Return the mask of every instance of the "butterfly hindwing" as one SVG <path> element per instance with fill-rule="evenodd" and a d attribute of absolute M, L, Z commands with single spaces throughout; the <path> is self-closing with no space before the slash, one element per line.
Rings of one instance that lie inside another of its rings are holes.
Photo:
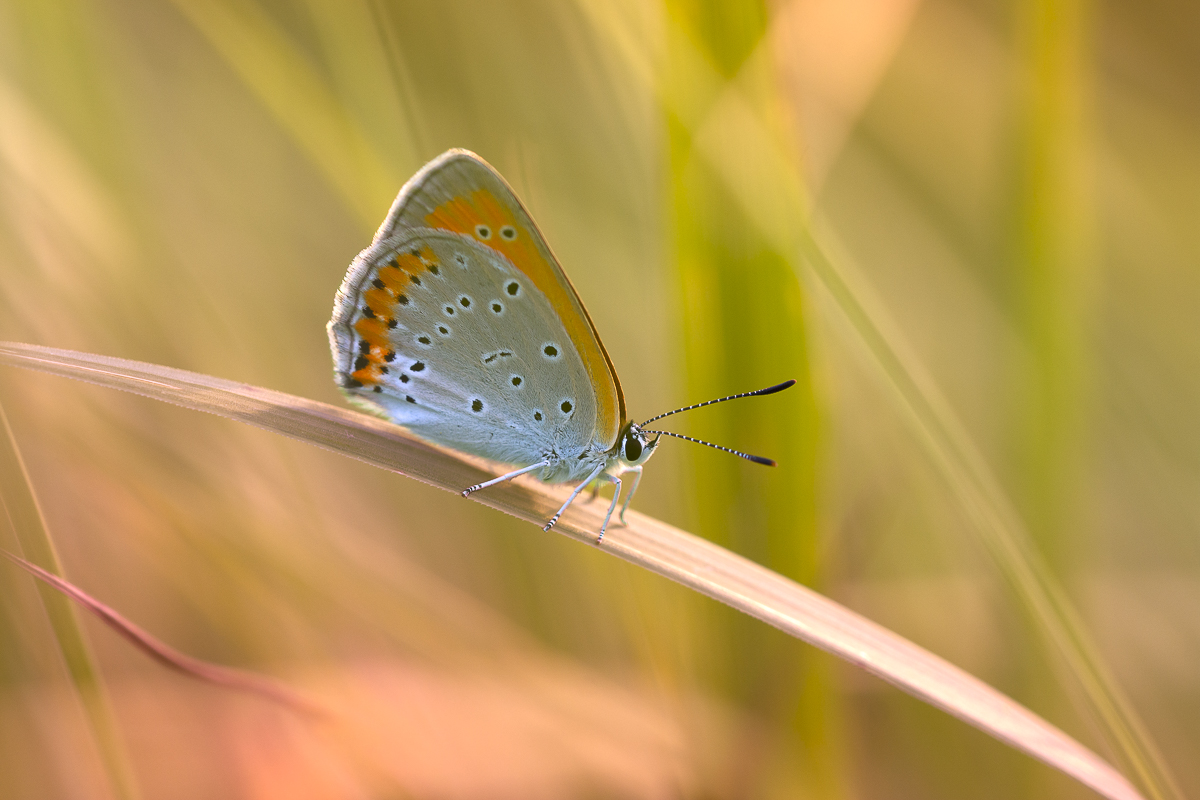
<path fill-rule="evenodd" d="M 524 465 L 540 460 L 548 447 L 561 455 L 581 453 L 591 445 L 596 425 L 596 402 L 589 375 L 554 307 L 531 279 L 500 254 L 465 235 L 418 227 L 379 240 L 357 258 L 343 285 L 330 329 L 339 383 L 354 399 L 433 442 L 500 461 Z"/>

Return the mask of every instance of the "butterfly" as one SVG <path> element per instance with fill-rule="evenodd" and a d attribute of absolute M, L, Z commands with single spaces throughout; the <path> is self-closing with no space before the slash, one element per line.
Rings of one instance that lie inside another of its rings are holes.
<path fill-rule="evenodd" d="M 354 404 L 401 425 L 429 442 L 519 468 L 461 491 L 464 496 L 530 472 L 545 483 L 576 483 L 568 498 L 544 527 L 549 531 L 586 486 L 608 481 L 617 485 L 596 542 L 602 540 L 622 490 L 622 474 L 634 475 L 619 517 L 622 522 L 646 463 L 664 435 L 687 439 L 769 466 L 773 461 L 670 432 L 646 429 L 645 425 L 672 414 L 731 399 L 779 392 L 795 381 L 676 409 L 638 424 L 629 419 L 616 370 L 582 302 L 527 211 L 499 173 L 473 152 L 453 148 L 427 164 L 403 187 L 369 247 L 354 259 L 338 292 L 328 329 L 337 384 Z"/>

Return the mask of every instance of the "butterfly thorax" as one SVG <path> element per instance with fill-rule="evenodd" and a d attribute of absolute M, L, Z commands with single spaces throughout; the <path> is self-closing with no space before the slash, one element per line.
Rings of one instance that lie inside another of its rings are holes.
<path fill-rule="evenodd" d="M 655 453 L 659 439 L 649 440 L 646 434 L 633 422 L 628 422 L 623 427 L 616 443 L 608 447 L 597 441 L 575 453 L 560 453 L 559 449 L 551 447 L 542 453 L 542 458 L 550 463 L 536 474 L 545 483 L 554 483 L 583 480 L 593 473 L 597 467 L 603 465 L 602 473 L 616 477 L 628 471 L 637 469 Z"/>

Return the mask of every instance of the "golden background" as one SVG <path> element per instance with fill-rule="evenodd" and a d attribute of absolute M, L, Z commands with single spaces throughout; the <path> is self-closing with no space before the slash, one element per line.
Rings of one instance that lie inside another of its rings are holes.
<path fill-rule="evenodd" d="M 409 175 L 449 146 L 473 149 L 504 173 L 530 208 L 588 308 L 618 369 L 634 418 L 796 377 L 797 389 L 672 417 L 672 429 L 778 459 L 775 471 L 673 440 L 649 464 L 634 507 L 703 536 L 814 588 L 981 677 L 1112 759 L 1076 690 L 973 533 L 971 523 L 840 303 L 814 280 L 795 242 L 809 229 L 887 321 L 889 343 L 925 371 L 993 471 L 1187 794 L 1200 789 L 1200 230 L 1200 15 L 1185 1 L 803 0 L 772 3 L 514 2 L 10 0 L 0 6 L 0 338 L 156 362 L 338 403 L 324 328 L 339 281 Z M 0 564 L 0 795 L 6 798 L 709 797 L 1092 797 L 1085 789 L 975 730 L 766 626 L 630 565 L 450 495 L 308 446 L 222 420 L 50 376 L 3 368 L 0 395 L 70 580 L 194 657 L 274 675 L 335 702 L 345 724 L 328 725 L 167 672 L 90 619 L 86 623 L 120 735 L 118 765 L 100 755 L 28 577 Z"/>

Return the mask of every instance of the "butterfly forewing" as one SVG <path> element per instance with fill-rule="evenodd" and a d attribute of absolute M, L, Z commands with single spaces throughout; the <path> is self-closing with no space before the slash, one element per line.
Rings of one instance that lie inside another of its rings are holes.
<path fill-rule="evenodd" d="M 527 465 L 542 459 L 549 450 L 571 458 L 590 448 L 596 423 L 596 403 L 588 374 L 553 306 L 530 278 L 497 252 L 464 235 L 419 227 L 379 240 L 356 260 L 341 289 L 330 329 L 339 383 L 354 399 L 433 442 L 503 462 Z"/>
<path fill-rule="evenodd" d="M 625 421 L 624 400 L 616 373 L 584 306 L 532 220 L 504 179 L 481 158 L 464 150 L 451 150 L 429 164 L 405 185 L 376 236 L 376 244 L 412 229 L 431 228 L 454 232 L 499 255 L 521 273 L 539 290 L 563 328 L 587 375 L 595 405 L 594 441 L 611 447 Z"/>

